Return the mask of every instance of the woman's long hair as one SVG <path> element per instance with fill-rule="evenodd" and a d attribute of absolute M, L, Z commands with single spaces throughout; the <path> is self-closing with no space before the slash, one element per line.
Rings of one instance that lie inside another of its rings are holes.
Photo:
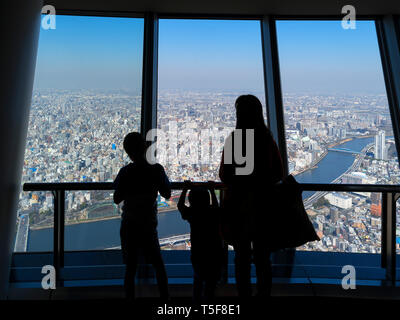
<path fill-rule="evenodd" d="M 262 104 L 258 98 L 253 95 L 242 95 L 237 98 L 235 103 L 236 113 L 236 129 L 263 129 L 269 132 L 269 130 L 266 125 L 264 121 Z"/>
<path fill-rule="evenodd" d="M 257 171 L 258 173 L 265 170 L 262 168 L 270 168 L 272 161 L 271 157 L 274 141 L 271 132 L 265 123 L 263 115 L 263 108 L 259 99 L 253 95 L 240 95 L 235 102 L 237 120 L 236 121 L 236 129 L 240 129 L 244 130 L 249 129 L 254 129 L 254 148 L 255 166 L 253 174 Z M 244 143 L 246 143 L 243 135 L 242 137 Z M 267 163 L 270 164 L 268 167 Z"/>

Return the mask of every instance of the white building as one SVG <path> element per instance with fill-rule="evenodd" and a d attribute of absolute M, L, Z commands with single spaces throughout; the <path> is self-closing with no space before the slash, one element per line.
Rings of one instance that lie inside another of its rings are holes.
<path fill-rule="evenodd" d="M 344 209 L 348 209 L 352 207 L 352 198 L 338 193 L 332 192 L 334 193 L 328 193 L 325 197 L 329 202 L 330 204 L 338 207 Z"/>

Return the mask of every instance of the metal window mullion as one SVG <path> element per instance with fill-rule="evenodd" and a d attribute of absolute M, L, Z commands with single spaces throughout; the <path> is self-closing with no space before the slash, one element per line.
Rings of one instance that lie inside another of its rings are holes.
<path fill-rule="evenodd" d="M 387 95 L 388 102 L 397 152 L 399 164 L 400 166 L 400 54 L 399 31 L 395 19 L 392 15 L 390 15 L 376 21 L 376 27 L 383 71 Z"/>
<path fill-rule="evenodd" d="M 288 167 L 286 143 L 285 132 L 283 107 L 281 87 L 280 72 L 278 54 L 275 20 L 268 16 L 265 16 L 261 21 L 261 30 L 262 46 L 263 64 L 266 105 L 268 120 L 268 125 L 276 142 L 277 142 L 282 158 L 285 174 L 288 174 Z"/>
<path fill-rule="evenodd" d="M 141 133 L 145 137 L 148 131 L 156 127 L 157 109 L 157 93 L 158 71 L 158 18 L 156 14 L 152 13 L 146 13 L 144 20 L 144 33 L 143 56 L 142 85 Z"/>
<path fill-rule="evenodd" d="M 400 72 L 400 42 L 398 25 L 396 19 L 393 15 L 387 15 L 376 21 L 376 28 L 386 89 L 393 130 L 399 165 L 400 165 Z M 382 217 L 382 264 L 386 269 L 387 279 L 392 281 L 393 284 L 396 279 L 396 249 L 395 245 L 396 229 L 396 205 L 397 195 L 391 194 L 387 194 L 387 201 L 383 201 L 382 215 L 388 215 Z"/>

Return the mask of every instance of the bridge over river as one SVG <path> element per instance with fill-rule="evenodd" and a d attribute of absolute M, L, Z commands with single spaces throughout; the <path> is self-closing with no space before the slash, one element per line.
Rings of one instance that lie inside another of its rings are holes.
<path fill-rule="evenodd" d="M 367 152 L 373 145 L 373 143 L 371 143 L 367 145 L 360 151 L 362 152 L 354 152 L 358 154 L 358 155 L 355 159 L 352 165 L 343 173 L 338 177 L 331 182 L 333 184 L 337 183 L 341 183 L 342 177 L 346 174 L 359 170 L 361 164 L 365 157 Z M 306 199 L 304 199 L 304 207 L 307 209 L 311 208 L 314 202 L 319 201 L 317 200 L 324 196 L 329 192 L 324 192 L 318 191 L 320 192 L 316 192 Z M 341 148 L 345 150 L 347 149 L 345 148 Z"/>
<path fill-rule="evenodd" d="M 190 240 L 190 233 L 186 233 L 188 234 L 184 234 L 178 235 L 162 238 L 159 239 L 160 246 L 169 245 L 174 245 L 178 243 L 185 242 L 189 240 Z M 105 250 L 120 249 L 121 249 L 121 246 L 118 246 L 114 247 L 108 248 Z"/>
<path fill-rule="evenodd" d="M 356 151 L 346 148 L 328 148 L 328 151 L 338 152 L 354 154 L 362 154 L 362 152 Z"/>

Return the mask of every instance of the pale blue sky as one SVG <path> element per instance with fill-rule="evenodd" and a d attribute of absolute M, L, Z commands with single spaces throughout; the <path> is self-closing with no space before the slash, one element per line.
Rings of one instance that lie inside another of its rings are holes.
<path fill-rule="evenodd" d="M 282 90 L 286 92 L 359 93 L 385 93 L 384 81 L 374 21 L 357 21 L 355 29 L 343 29 L 340 21 L 278 21 L 277 26 L 278 44 L 281 74 Z"/>
<path fill-rule="evenodd" d="M 143 43 L 143 19 L 66 16 L 57 16 L 56 30 L 45 30 L 41 29 L 35 82 L 35 88 L 50 88 L 67 89 L 88 88 L 131 89 L 140 93 Z M 170 89 L 263 90 L 262 56 L 261 51 L 260 26 L 258 21 L 204 20 L 160 20 L 159 41 L 159 89 Z M 384 85 L 374 23 L 369 21 L 357 21 L 357 30 L 343 30 L 340 21 L 279 21 L 277 25 L 279 56 L 281 67 L 282 88 L 284 92 L 345 93 L 384 93 Z"/>
<path fill-rule="evenodd" d="M 75 89 L 84 88 L 115 89 L 119 88 L 128 89 L 136 89 L 141 87 L 141 81 L 143 38 L 143 20 L 139 19 L 66 16 L 56 16 L 56 29 L 45 30 L 41 28 L 40 33 L 36 72 L 35 87 L 40 88 Z"/>

